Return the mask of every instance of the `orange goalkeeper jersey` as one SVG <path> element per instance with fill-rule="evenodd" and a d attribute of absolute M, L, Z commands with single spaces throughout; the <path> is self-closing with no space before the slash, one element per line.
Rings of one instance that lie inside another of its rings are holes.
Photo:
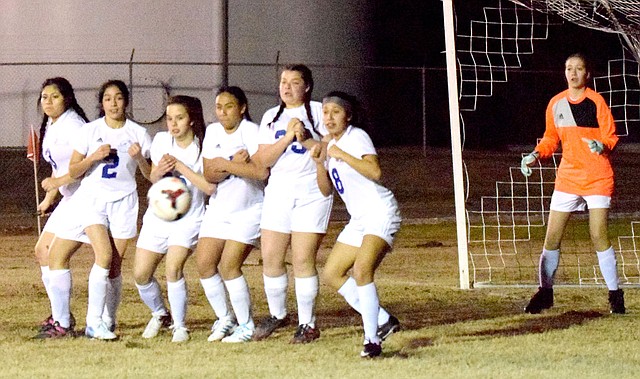
<path fill-rule="evenodd" d="M 568 89 L 551 98 L 546 111 L 546 129 L 543 137 L 534 150 L 539 152 L 541 158 L 551 157 L 561 143 L 562 149 L 562 158 L 559 166 L 555 183 L 555 190 L 582 196 L 589 195 L 597 195 L 612 196 L 614 189 L 614 174 L 609 158 L 609 154 L 614 148 L 618 140 L 612 115 L 610 109 L 601 95 L 591 89 L 587 88 L 583 96 L 575 102 L 569 99 Z M 600 155 L 591 152 L 588 145 L 581 138 L 600 140 L 604 145 L 606 150 Z"/>

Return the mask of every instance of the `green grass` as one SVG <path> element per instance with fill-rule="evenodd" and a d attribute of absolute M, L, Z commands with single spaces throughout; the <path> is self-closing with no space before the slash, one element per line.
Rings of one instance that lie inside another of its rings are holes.
<path fill-rule="evenodd" d="M 532 293 L 532 288 L 484 288 L 464 291 L 458 288 L 455 228 L 452 223 L 428 225 L 406 225 L 398 237 L 396 250 L 387 257 L 378 271 L 376 280 L 383 305 L 401 320 L 404 329 L 386 340 L 382 359 L 364 360 L 359 358 L 362 341 L 361 320 L 338 295 L 325 286 L 321 287 L 317 310 L 322 336 L 316 343 L 300 346 L 287 343 L 295 331 L 293 325 L 265 341 L 233 345 L 206 342 L 213 315 L 198 282 L 193 259 L 188 262 L 186 272 L 190 294 L 187 324 L 191 331 L 192 340 L 182 345 L 172 344 L 167 332 L 150 341 L 139 337 L 150 315 L 134 288 L 131 273 L 133 248 L 125 261 L 123 302 L 119 312 L 118 331 L 120 339 L 114 342 L 93 341 L 83 338 L 40 341 L 32 340 L 36 324 L 49 313 L 49 307 L 31 251 L 36 238 L 32 235 L 2 236 L 0 246 L 0 263 L 3 269 L 0 281 L 2 312 L 0 327 L 0 377 L 23 378 L 48 377 L 93 378 L 360 378 L 632 378 L 640 370 L 639 329 L 640 290 L 633 288 L 626 289 L 628 315 L 609 315 L 605 288 L 556 288 L 556 306 L 541 315 L 524 315 L 522 310 Z M 73 259 L 74 289 L 72 308 L 80 327 L 84 326 L 87 275 L 92 261 L 91 251 L 82 249 Z M 249 258 L 245 270 L 252 292 L 256 320 L 266 316 L 267 309 L 258 262 L 259 252 L 255 251 Z M 332 227 L 320 255 L 321 266 L 338 229 Z M 295 301 L 289 291 L 289 310 L 295 315 Z M 161 270 L 157 279 L 164 282 Z"/>

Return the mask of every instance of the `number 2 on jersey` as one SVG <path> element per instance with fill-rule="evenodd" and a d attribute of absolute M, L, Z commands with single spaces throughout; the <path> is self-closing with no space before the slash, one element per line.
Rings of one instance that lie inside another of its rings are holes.
<path fill-rule="evenodd" d="M 110 172 L 109 170 L 115 169 L 118 167 L 119 163 L 119 158 L 117 154 L 111 154 L 106 158 L 108 159 L 102 169 L 102 178 L 108 179 L 115 178 L 117 174 L 117 172 Z"/>

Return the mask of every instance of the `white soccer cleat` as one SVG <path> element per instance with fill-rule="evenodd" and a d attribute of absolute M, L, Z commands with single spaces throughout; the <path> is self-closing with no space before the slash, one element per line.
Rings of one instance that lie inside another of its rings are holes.
<path fill-rule="evenodd" d="M 212 333 L 208 338 L 208 342 L 219 341 L 228 336 L 231 335 L 237 325 L 237 324 L 234 318 L 229 316 L 216 320 L 212 327 Z"/>
<path fill-rule="evenodd" d="M 247 342 L 251 340 L 255 330 L 252 322 L 251 325 L 247 324 L 243 324 L 236 327 L 233 333 L 223 338 L 220 342 L 231 343 L 238 343 Z"/>
<path fill-rule="evenodd" d="M 172 342 L 177 343 L 185 342 L 189 340 L 190 338 L 188 331 L 186 327 L 175 327 L 171 329 L 173 329 L 173 333 Z"/>
<path fill-rule="evenodd" d="M 112 340 L 117 338 L 116 334 L 109 330 L 108 326 L 102 321 L 99 325 L 95 326 L 87 326 L 85 330 L 85 335 L 90 338 L 94 339 L 103 340 Z"/>
<path fill-rule="evenodd" d="M 156 337 L 162 327 L 169 327 L 171 324 L 171 316 L 167 314 L 165 315 L 153 315 L 142 334 L 142 337 L 148 339 Z"/>

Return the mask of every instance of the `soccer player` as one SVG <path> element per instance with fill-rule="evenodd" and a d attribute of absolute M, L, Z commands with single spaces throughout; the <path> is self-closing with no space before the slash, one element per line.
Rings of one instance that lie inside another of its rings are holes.
<path fill-rule="evenodd" d="M 187 306 L 187 287 L 183 272 L 184 266 L 196 243 L 204 210 L 205 195 L 211 195 L 215 190 L 215 185 L 206 181 L 202 174 L 202 164 L 201 155 L 205 126 L 201 101 L 197 98 L 186 96 L 174 96 L 169 99 L 166 109 L 167 131 L 156 134 L 151 145 L 150 152 L 152 164 L 150 177 L 153 184 L 167 175 L 181 178 L 187 185 L 191 194 L 191 203 L 188 212 L 177 221 L 166 221 L 157 217 L 149 207 L 143 218 L 143 225 L 138 238 L 134 264 L 134 276 L 139 295 L 151 311 L 152 316 L 142 335 L 143 339 L 156 337 L 163 326 L 169 326 L 173 315 L 172 334 L 172 342 L 183 342 L 189 339 L 188 330 L 185 325 Z M 160 285 L 154 276 L 157 267 L 166 255 L 165 265 L 167 284 L 167 295 L 172 315 L 170 315 L 163 301 Z"/>
<path fill-rule="evenodd" d="M 279 93 L 282 104 L 268 110 L 262 118 L 259 133 L 259 148 L 253 159 L 264 167 L 270 167 L 270 177 L 266 187 L 261 222 L 261 245 L 264 285 L 271 316 L 257 326 L 253 339 L 258 340 L 266 338 L 279 328 L 288 324 L 286 297 L 288 283 L 285 255 L 290 245 L 291 249 L 299 325 L 290 343 L 307 343 L 319 338 L 320 332 L 315 320 L 315 303 L 319 286 L 316 265 L 316 255 L 328 224 L 332 200 L 332 196 L 324 196 L 319 190 L 316 179 L 316 168 L 308 149 L 319 142 L 327 132 L 322 122 L 322 105 L 310 99 L 314 85 L 311 71 L 307 66 L 299 64 L 285 67 L 280 76 Z"/>
<path fill-rule="evenodd" d="M 610 110 L 602 96 L 587 86 L 591 76 L 591 69 L 587 60 L 582 54 L 573 54 L 565 60 L 565 77 L 569 87 L 551 99 L 546 110 L 546 129 L 543 137 L 532 152 L 522 158 L 521 171 L 527 177 L 533 172 L 530 167 L 539 159 L 549 158 L 562 144 L 562 158 L 557 173 L 554 191 L 551 200 L 547 230 L 539 265 L 539 289 L 525 308 L 526 313 L 536 314 L 553 306 L 554 300 L 553 291 L 554 277 L 559 263 L 561 239 L 572 212 L 588 209 L 590 234 L 598 259 L 601 273 L 609 290 L 609 304 L 612 313 L 625 313 L 623 290 L 619 288 L 615 253 L 608 236 L 608 213 L 614 188 L 614 175 L 609 157 L 618 141 L 613 118 Z"/>
<path fill-rule="evenodd" d="M 73 88 L 67 79 L 60 77 L 45 79 L 42 85 L 38 104 L 43 113 L 43 118 L 40 128 L 41 150 L 35 154 L 42 154 L 43 158 L 51 165 L 52 171 L 51 176 L 43 180 L 41 184 L 46 193 L 44 199 L 38 206 L 38 213 L 43 217 L 57 200 L 58 194 L 63 195 L 57 206 L 50 215 L 35 246 L 35 255 L 41 269 L 43 284 L 48 295 L 49 293 L 49 248 L 56 234 L 68 225 L 65 219 L 66 210 L 69 201 L 79 186 L 79 182 L 69 176 L 68 171 L 69 161 L 73 151 L 71 141 L 88 120 L 82 108 L 77 102 Z M 51 315 L 41 323 L 38 338 L 45 338 L 52 333 L 58 333 Z M 87 236 L 78 236 L 74 249 L 79 248 L 83 242 L 88 242 Z M 73 329 L 75 321 L 71 315 L 69 328 Z"/>
<path fill-rule="evenodd" d="M 217 318 L 207 340 L 238 343 L 251 340 L 255 327 L 251 312 L 251 304 L 249 288 L 242 271 L 242 265 L 253 247 L 258 245 L 263 200 L 264 180 L 268 175 L 268 170 L 255 164 L 252 158 L 258 148 L 258 125 L 252 122 L 249 114 L 247 97 L 241 88 L 234 86 L 220 88 L 217 93 L 215 103 L 218 122 L 207 126 L 203 148 L 204 174 L 207 180 L 218 185 L 216 193 L 211 197 L 200 231 L 196 253 L 200 281 L 209 302 Z M 234 315 L 228 310 L 226 292 L 227 290 Z"/>
<path fill-rule="evenodd" d="M 378 357 L 382 351 L 382 340 L 400 328 L 398 320 L 380 307 L 374 279 L 375 271 L 384 257 L 391 249 L 395 234 L 400 229 L 401 219 L 397 202 L 391 192 L 380 184 L 381 171 L 376 151 L 368 134 L 358 126 L 358 102 L 354 97 L 343 92 L 334 91 L 323 98 L 323 120 L 330 136 L 325 157 L 320 144 L 311 148 L 311 154 L 316 163 L 318 184 L 323 194 L 328 195 L 335 189 L 341 197 L 350 215 L 350 220 L 338 237 L 337 241 L 327 259 L 323 272 L 323 279 L 340 293 L 353 308 L 361 314 L 364 328 L 364 349 L 361 353 L 362 357 Z M 353 270 L 353 277 L 347 275 L 349 270 Z"/>
<path fill-rule="evenodd" d="M 150 167 L 148 160 L 151 138 L 145 128 L 128 119 L 125 112 L 129 102 L 129 92 L 125 83 L 119 80 L 111 80 L 104 83 L 99 90 L 100 118 L 85 125 L 73 145 L 74 151 L 69 164 L 69 174 L 72 178 L 83 179 L 72 200 L 74 217 L 66 222 L 73 223 L 89 237 L 95 256 L 95 262 L 89 274 L 87 322 L 85 333 L 88 337 L 104 340 L 115 339 L 116 313 L 120 300 L 122 283 L 121 262 L 129 242 L 137 234 L 138 198 L 135 174 L 139 166 L 144 177 L 149 179 Z M 71 276 L 68 263 L 74 251 L 68 247 L 69 233 L 61 233 L 54 241 L 50 250 L 50 282 L 53 319 L 63 328 L 69 328 L 69 305 L 71 289 Z"/>

